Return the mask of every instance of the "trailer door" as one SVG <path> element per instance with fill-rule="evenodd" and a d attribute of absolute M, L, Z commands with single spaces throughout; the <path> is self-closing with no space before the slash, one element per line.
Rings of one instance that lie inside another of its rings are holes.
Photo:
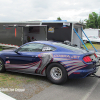
<path fill-rule="evenodd" d="M 73 38 L 72 36 L 73 40 L 73 44 L 76 45 L 77 45 L 77 47 L 81 48 L 81 44 L 82 44 L 79 38 L 75 32 L 73 30 L 73 36 L 72 34 Z M 73 27 L 81 38 L 82 38 L 82 29 L 81 31 L 82 25 L 80 25 L 74 24 L 74 27 Z"/>

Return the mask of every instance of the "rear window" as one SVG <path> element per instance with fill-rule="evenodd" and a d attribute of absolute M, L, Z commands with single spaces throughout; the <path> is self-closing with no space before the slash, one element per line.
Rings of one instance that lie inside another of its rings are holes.
<path fill-rule="evenodd" d="M 77 47 L 68 46 L 68 45 L 61 43 L 53 43 L 53 44 L 58 46 L 61 47 L 65 48 L 66 49 L 73 50 L 71 51 L 78 50 L 83 50 Z"/>

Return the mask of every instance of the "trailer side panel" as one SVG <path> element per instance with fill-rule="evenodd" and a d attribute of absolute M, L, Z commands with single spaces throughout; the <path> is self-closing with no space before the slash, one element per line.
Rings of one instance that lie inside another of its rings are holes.
<path fill-rule="evenodd" d="M 72 25 L 70 22 L 70 26 L 64 25 L 62 24 L 64 23 L 42 23 L 43 25 L 47 25 L 47 38 L 48 40 L 59 41 L 63 42 L 63 41 L 67 40 L 71 41 L 71 35 L 72 29 Z"/>
<path fill-rule="evenodd" d="M 20 27 L 16 27 L 18 28 L 14 27 L 6 27 L 2 26 L 5 24 L 3 23 L 1 24 L 0 22 L 0 43 L 8 44 L 17 45 L 19 46 L 22 45 L 21 36 L 22 38 L 22 28 Z M 8 25 L 8 24 L 7 23 L 7 25 Z"/>

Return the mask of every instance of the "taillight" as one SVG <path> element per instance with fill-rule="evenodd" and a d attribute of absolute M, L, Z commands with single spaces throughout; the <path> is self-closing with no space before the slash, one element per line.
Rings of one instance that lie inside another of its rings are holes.
<path fill-rule="evenodd" d="M 94 52 L 95 57 L 97 57 L 97 56 Z"/>
<path fill-rule="evenodd" d="M 92 61 L 90 57 L 88 56 L 86 56 L 82 59 L 86 62 L 91 62 Z"/>

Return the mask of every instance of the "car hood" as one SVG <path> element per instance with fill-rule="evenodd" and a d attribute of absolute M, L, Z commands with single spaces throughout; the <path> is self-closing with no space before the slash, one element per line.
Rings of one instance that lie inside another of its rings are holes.
<path fill-rule="evenodd" d="M 16 49 L 8 49 L 6 50 L 1 51 L 3 52 L 11 52 L 15 50 Z"/>
<path fill-rule="evenodd" d="M 0 54 L 5 53 L 14 52 L 14 48 L 13 50 L 11 49 L 7 50 L 4 50 L 0 51 Z"/>

